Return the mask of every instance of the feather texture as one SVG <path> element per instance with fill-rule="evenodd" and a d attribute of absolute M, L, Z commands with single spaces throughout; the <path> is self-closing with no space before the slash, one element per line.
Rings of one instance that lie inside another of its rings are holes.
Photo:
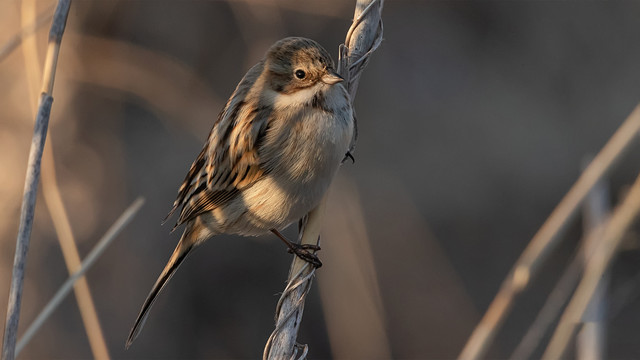
<path fill-rule="evenodd" d="M 353 112 L 348 93 L 340 83 L 341 79 L 333 70 L 333 62 L 326 50 L 312 40 L 301 38 L 286 38 L 273 45 L 262 60 L 247 72 L 216 119 L 205 144 L 188 171 L 166 220 L 180 209 L 175 227 L 185 224 L 185 230 L 178 245 L 145 301 L 127 341 L 127 347 L 133 342 L 140 331 L 156 298 L 190 251 L 214 235 L 224 233 L 247 235 L 259 235 L 274 229 L 281 229 L 298 220 L 319 203 L 348 151 L 355 134 Z"/>
<path fill-rule="evenodd" d="M 247 106 L 249 92 L 264 66 L 261 61 L 248 72 L 239 84 L 216 121 L 202 150 L 192 165 L 179 191 L 178 196 L 167 218 L 182 206 L 180 215 L 174 228 L 197 217 L 202 214 L 224 205 L 235 197 L 239 191 L 251 185 L 265 173 L 258 155 L 258 148 L 260 141 L 266 132 L 269 115 L 271 108 L 266 106 Z"/>

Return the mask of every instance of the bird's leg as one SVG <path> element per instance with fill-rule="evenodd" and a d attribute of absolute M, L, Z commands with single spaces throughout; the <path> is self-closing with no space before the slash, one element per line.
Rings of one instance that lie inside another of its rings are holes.
<path fill-rule="evenodd" d="M 289 253 L 293 253 L 301 259 L 311 264 L 316 268 L 322 267 L 322 263 L 319 259 L 315 254 L 308 250 L 317 251 L 321 249 L 318 245 L 308 244 L 303 244 L 293 243 L 286 239 L 279 231 L 275 229 L 270 230 L 285 243 L 289 249 L 288 250 Z"/>

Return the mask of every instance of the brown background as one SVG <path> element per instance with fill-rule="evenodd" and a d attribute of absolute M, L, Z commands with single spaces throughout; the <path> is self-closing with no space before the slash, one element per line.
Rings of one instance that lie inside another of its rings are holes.
<path fill-rule="evenodd" d="M 579 174 L 584 157 L 597 152 L 640 100 L 640 2 L 516 1 L 389 1 L 384 8 L 385 40 L 364 73 L 356 101 L 360 130 L 355 165 L 345 164 L 333 189 L 320 256 L 325 263 L 307 301 L 299 341 L 310 345 L 310 358 L 455 358 L 520 252 Z M 292 35 L 315 38 L 336 56 L 353 14 L 353 1 L 74 1 L 59 62 L 50 132 L 62 195 L 83 257 L 135 196 L 148 199 L 143 209 L 87 275 L 111 355 L 115 358 L 258 358 L 273 327 L 273 313 L 291 258 L 276 237 L 246 238 L 223 235 L 209 242 L 189 258 L 160 297 L 138 341 L 125 353 L 124 342 L 139 308 L 180 235 L 160 225 L 192 160 L 197 154 L 217 114 L 243 74 L 275 40 Z M 0 64 L 0 310 L 4 314 L 33 118 L 29 97 L 22 50 L 18 49 Z M 609 358 L 640 358 L 637 242 L 632 238 L 614 267 L 609 297 Z M 26 277 L 20 330 L 23 331 L 68 276 L 48 213 L 39 196 Z M 573 252 L 581 233 L 578 221 L 515 308 L 489 353 L 496 358 L 509 357 Z M 92 357 L 74 297 L 70 296 L 23 352 L 23 359 Z M 637 174 L 640 147 L 635 145 L 610 178 L 612 202 Z M 0 4 L 0 45 L 20 29 L 20 1 Z M 46 25 L 36 34 L 43 57 L 47 35 Z M 38 9 L 43 12 L 53 1 L 37 0 Z"/>

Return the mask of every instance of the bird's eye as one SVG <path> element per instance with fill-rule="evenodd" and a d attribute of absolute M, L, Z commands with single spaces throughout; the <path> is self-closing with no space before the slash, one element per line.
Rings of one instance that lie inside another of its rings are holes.
<path fill-rule="evenodd" d="M 295 71 L 295 76 L 299 79 L 304 79 L 306 75 L 305 71 L 299 69 Z"/>

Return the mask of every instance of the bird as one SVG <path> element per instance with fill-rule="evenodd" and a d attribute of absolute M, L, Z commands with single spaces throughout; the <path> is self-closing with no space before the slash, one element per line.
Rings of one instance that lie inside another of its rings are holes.
<path fill-rule="evenodd" d="M 184 224 L 185 229 L 176 247 L 143 304 L 124 346 L 128 349 L 139 334 L 158 295 L 190 252 L 213 236 L 223 234 L 236 234 L 246 236 L 257 236 L 272 232 L 287 244 L 289 250 L 318 268 L 322 264 L 311 251 L 320 248 L 292 243 L 278 232 L 297 221 L 319 204 L 341 164 L 348 158 L 353 159 L 350 151 L 357 135 L 354 113 L 349 95 L 329 53 L 316 41 L 301 37 L 288 37 L 274 43 L 257 64 L 250 68 L 237 86 L 217 118 L 200 153 L 192 164 L 179 190 L 174 204 L 165 221 L 180 209 L 175 228 Z"/>

